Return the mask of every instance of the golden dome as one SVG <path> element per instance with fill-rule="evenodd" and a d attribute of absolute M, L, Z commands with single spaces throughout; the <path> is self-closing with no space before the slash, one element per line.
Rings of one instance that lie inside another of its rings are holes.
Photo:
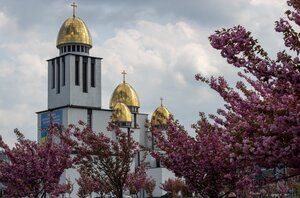
<path fill-rule="evenodd" d="M 130 122 L 132 121 L 131 114 L 130 110 L 129 109 L 124 103 L 119 102 L 114 106 L 112 116 L 112 122 Z"/>
<path fill-rule="evenodd" d="M 62 25 L 60 29 L 59 33 L 57 37 L 57 47 L 64 44 L 84 44 L 88 45 L 92 48 L 92 41 L 90 33 L 86 25 L 83 20 L 77 17 L 71 17 L 66 20 Z"/>
<path fill-rule="evenodd" d="M 137 94 L 133 87 L 131 86 L 127 83 L 123 82 L 116 87 L 112 95 L 110 102 L 110 108 L 112 108 L 119 102 L 123 103 L 129 107 L 140 107 L 140 102 Z"/>
<path fill-rule="evenodd" d="M 167 123 L 168 118 L 170 117 L 170 113 L 167 108 L 161 105 L 161 106 L 156 109 L 152 115 L 151 122 L 151 126 L 155 126 L 166 125 Z"/>

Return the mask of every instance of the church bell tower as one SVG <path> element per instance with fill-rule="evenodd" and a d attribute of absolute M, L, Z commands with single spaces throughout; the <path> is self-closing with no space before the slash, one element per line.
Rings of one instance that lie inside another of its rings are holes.
<path fill-rule="evenodd" d="M 78 6 L 74 3 L 72 4 L 73 10 L 73 16 L 67 19 L 62 25 L 58 33 L 56 45 L 59 50 L 59 56 L 48 60 L 48 109 L 53 109 L 63 107 L 71 106 L 89 108 L 101 108 L 101 58 L 89 56 L 89 51 L 92 47 L 92 39 L 89 31 L 83 20 L 75 16 L 75 8 Z"/>

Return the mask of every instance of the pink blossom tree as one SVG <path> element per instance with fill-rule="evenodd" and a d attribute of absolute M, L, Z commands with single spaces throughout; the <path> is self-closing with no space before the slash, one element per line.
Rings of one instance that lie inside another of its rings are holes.
<path fill-rule="evenodd" d="M 126 184 L 127 188 L 131 194 L 135 195 L 137 198 L 139 197 L 138 194 L 142 190 L 144 189 L 150 198 L 152 195 L 152 193 L 155 187 L 155 181 L 149 177 L 148 177 L 146 172 L 147 166 L 147 164 L 143 163 L 142 164 L 135 168 L 135 171 L 129 174 L 127 178 Z"/>
<path fill-rule="evenodd" d="M 101 195 L 101 197 L 106 194 L 107 194 L 112 191 L 112 189 L 110 185 L 109 187 L 109 182 L 107 181 L 103 178 L 95 178 L 88 172 L 89 168 L 88 170 L 85 166 L 81 166 L 79 170 L 80 176 L 77 180 L 78 186 L 79 184 L 79 189 L 78 193 L 77 193 L 80 198 L 84 198 L 93 194 L 91 193 L 97 193 Z"/>
<path fill-rule="evenodd" d="M 172 198 L 183 197 L 192 197 L 191 193 L 189 191 L 188 187 L 183 180 L 178 178 L 172 179 L 169 178 L 169 179 L 165 181 L 165 182 L 161 184 L 161 188 L 165 191 L 169 193 L 170 193 Z M 181 196 L 180 194 L 181 192 Z"/>
<path fill-rule="evenodd" d="M 163 132 L 158 129 L 152 129 L 152 132 L 155 137 L 157 142 L 157 147 L 161 150 L 158 152 L 154 152 L 153 155 L 161 161 L 163 165 L 170 169 L 179 177 L 184 177 L 186 182 L 192 190 L 204 197 L 221 197 L 225 196 L 235 189 L 237 185 L 242 186 L 244 188 L 249 186 L 248 174 L 244 169 L 242 164 L 238 164 L 230 158 L 232 147 L 224 140 L 225 138 L 222 129 L 208 123 L 203 114 L 200 122 L 199 120 L 199 126 L 195 126 L 197 134 L 195 138 L 189 136 L 185 130 L 178 122 L 171 119 L 169 121 L 167 130 Z"/>
<path fill-rule="evenodd" d="M 105 185 L 109 187 L 112 192 L 116 197 L 121 198 L 123 197 L 123 193 L 126 187 L 127 179 L 130 173 L 130 168 L 134 158 L 139 148 L 138 142 L 137 144 L 130 135 L 130 133 L 124 132 L 114 124 L 110 123 L 108 129 L 111 133 L 115 135 L 115 138 L 112 139 L 108 137 L 103 133 L 98 133 L 93 131 L 88 127 L 84 127 L 84 130 L 77 129 L 75 133 L 75 137 L 77 137 L 77 146 L 76 144 L 77 160 L 78 158 L 77 164 L 80 168 L 84 167 L 86 171 L 88 178 L 92 178 L 92 182 L 96 182 L 100 183 L 105 182 Z"/>
<path fill-rule="evenodd" d="M 223 196 L 222 192 L 239 191 L 248 193 L 255 181 L 253 176 L 262 168 L 274 168 L 278 166 L 289 168 L 289 175 L 283 175 L 279 178 L 273 177 L 273 182 L 300 174 L 299 160 L 300 156 L 300 77 L 300 60 L 298 56 L 300 52 L 300 35 L 293 26 L 300 26 L 300 0 L 288 0 L 288 4 L 293 9 L 286 12 L 288 18 L 283 18 L 275 23 L 275 30 L 282 33 L 285 46 L 289 49 L 277 53 L 277 57 L 273 60 L 244 27 L 238 26 L 228 29 L 222 29 L 209 37 L 211 44 L 215 49 L 220 50 L 221 56 L 226 59 L 228 63 L 240 69 L 239 75 L 243 80 L 236 83 L 236 88 L 232 88 L 223 77 L 216 77 L 206 78 L 200 74 L 196 74 L 196 79 L 206 83 L 222 97 L 225 103 L 225 109 L 217 109 L 217 115 L 209 115 L 211 122 L 206 119 L 202 112 L 199 122 L 194 126 L 197 134 L 195 138 L 190 137 L 184 129 L 177 122 L 170 120 L 166 135 L 155 129 L 153 131 L 163 155 L 153 154 L 163 162 L 166 167 L 174 171 L 176 175 L 184 177 L 189 184 L 199 193 L 204 196 L 211 197 Z"/>
<path fill-rule="evenodd" d="M 0 161 L 0 181 L 6 188 L 6 194 L 3 196 L 8 198 L 13 197 L 31 197 L 29 198 L 45 197 L 47 193 L 53 197 L 57 197 L 61 194 L 66 192 L 70 189 L 70 185 L 60 183 L 60 177 L 65 169 L 72 167 L 72 160 L 70 155 L 73 149 L 71 145 L 63 141 L 57 141 L 61 138 L 68 138 L 70 134 L 70 129 L 64 130 L 61 131 L 59 126 L 55 125 L 51 125 L 48 130 L 48 135 L 46 141 L 42 143 L 25 139 L 24 135 L 19 131 L 17 129 L 14 131 L 17 137 L 17 142 L 13 148 L 11 148 L 0 138 L 0 147 L 9 160 L 5 161 Z"/>
<path fill-rule="evenodd" d="M 153 192 L 155 188 L 156 184 L 155 180 L 150 178 L 148 178 L 148 180 L 145 184 L 144 189 L 148 197 L 153 198 Z"/>
<path fill-rule="evenodd" d="M 238 68 L 243 68 L 245 72 L 239 72 L 238 75 L 245 80 L 248 84 L 241 81 L 237 82 L 235 90 L 229 86 L 223 77 L 207 79 L 200 75 L 195 76 L 199 80 L 208 83 L 211 88 L 217 91 L 226 103 L 226 110 L 218 109 L 218 116 L 213 115 L 209 116 L 222 128 L 231 133 L 232 137 L 230 143 L 233 147 L 233 157 L 240 161 L 248 161 L 263 168 L 273 168 L 279 165 L 291 168 L 295 170 L 295 174 L 299 174 L 300 140 L 299 132 L 300 128 L 299 116 L 300 108 L 299 98 L 300 88 L 299 58 L 300 48 L 299 34 L 293 28 L 290 22 L 294 22 L 299 25 L 300 12 L 299 1 L 287 1 L 289 6 L 293 6 L 294 11 L 287 10 L 287 19 L 281 19 L 274 24 L 276 24 L 275 31 L 283 33 L 285 46 L 289 48 L 290 52 L 282 51 L 278 52 L 275 60 L 271 59 L 258 43 L 244 27 L 237 26 L 227 30 L 216 31 L 216 33 L 209 38 L 212 46 L 221 51 L 222 57 L 226 58 L 227 62 Z"/>

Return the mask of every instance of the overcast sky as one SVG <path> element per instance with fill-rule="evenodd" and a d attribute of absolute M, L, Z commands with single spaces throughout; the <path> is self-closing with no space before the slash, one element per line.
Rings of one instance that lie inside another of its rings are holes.
<path fill-rule="evenodd" d="M 164 104 L 176 118 L 191 132 L 190 125 L 197 122 L 198 112 L 215 113 L 217 108 L 222 107 L 223 103 L 219 96 L 205 85 L 196 81 L 194 75 L 200 72 L 207 76 L 224 76 L 232 83 L 237 79 L 236 70 L 220 58 L 219 52 L 215 50 L 209 45 L 208 36 L 218 29 L 231 27 L 239 24 L 245 26 L 261 43 L 264 48 L 274 57 L 277 49 L 282 49 L 281 35 L 273 31 L 274 21 L 282 17 L 286 9 L 285 1 L 279 0 L 150 0 L 77 0 L 78 7 L 76 12 L 77 16 L 85 21 L 92 35 L 93 45 L 89 55 L 103 57 L 102 80 L 102 104 L 103 108 L 108 108 L 110 96 L 117 85 L 123 81 L 121 73 L 124 68 L 127 72 L 127 82 L 133 86 L 138 93 L 141 103 L 140 112 L 151 114 L 160 105 L 160 97 L 164 97 Z M 65 0 L 30 0 L 22 1 L 0 0 L 0 133 L 6 142 L 11 144 L 16 140 L 12 130 L 17 127 L 30 139 L 36 139 L 37 127 L 37 116 L 35 112 L 47 109 L 47 64 L 46 60 L 58 56 L 58 51 L 55 46 L 57 34 L 63 22 L 72 15 L 71 1 Z"/>

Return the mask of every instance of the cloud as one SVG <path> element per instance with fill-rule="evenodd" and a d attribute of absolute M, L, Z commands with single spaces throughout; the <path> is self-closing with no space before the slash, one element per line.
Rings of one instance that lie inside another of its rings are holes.
<path fill-rule="evenodd" d="M 24 135 L 28 138 L 34 140 L 36 140 L 36 132 L 31 130 L 37 128 L 37 124 L 36 119 L 31 115 L 33 114 L 32 110 L 32 106 L 29 104 L 19 103 L 21 104 L 10 106 L 10 108 L 4 109 L 0 109 L 0 116 L 1 124 L 0 133 L 3 138 L 3 139 L 8 145 L 12 146 L 15 141 L 16 141 L 16 137 L 13 131 L 15 128 L 19 128 Z"/>
<path fill-rule="evenodd" d="M 36 139 L 36 116 L 34 112 L 45 108 L 46 104 L 46 80 L 47 69 L 44 57 L 41 57 L 40 55 L 23 52 L 18 54 L 14 59 L 7 62 L 0 62 L 0 70 L 5 72 L 1 74 L 1 81 L 0 88 L 1 92 L 0 103 L 0 117 L 1 121 L 0 128 L 0 134 L 5 138 L 11 137 L 10 141 L 16 138 L 11 133 L 13 129 L 18 127 L 29 139 Z M 24 47 L 19 50 L 25 50 Z"/>
<path fill-rule="evenodd" d="M 5 14 L 5 13 L 0 11 L 0 28 L 1 28 L 7 24 L 9 20 Z"/>
<path fill-rule="evenodd" d="M 0 80 L 0 88 L 1 92 L 0 101 L 0 134 L 10 145 L 17 139 L 13 133 L 13 128 L 18 128 L 30 139 L 36 139 L 36 131 L 37 125 L 35 111 L 43 110 L 46 106 L 47 84 L 46 86 L 47 65 L 45 60 L 52 54 L 55 49 L 52 43 L 39 38 L 38 33 L 31 29 L 24 30 L 13 17 L 6 12 L 0 11 L 1 22 L 0 27 L 0 36 L 2 39 L 0 43 Z"/>
<path fill-rule="evenodd" d="M 250 4 L 255 5 L 264 5 L 276 7 L 282 7 L 287 4 L 285 3 L 287 2 L 280 0 L 251 0 L 250 3 Z"/>

